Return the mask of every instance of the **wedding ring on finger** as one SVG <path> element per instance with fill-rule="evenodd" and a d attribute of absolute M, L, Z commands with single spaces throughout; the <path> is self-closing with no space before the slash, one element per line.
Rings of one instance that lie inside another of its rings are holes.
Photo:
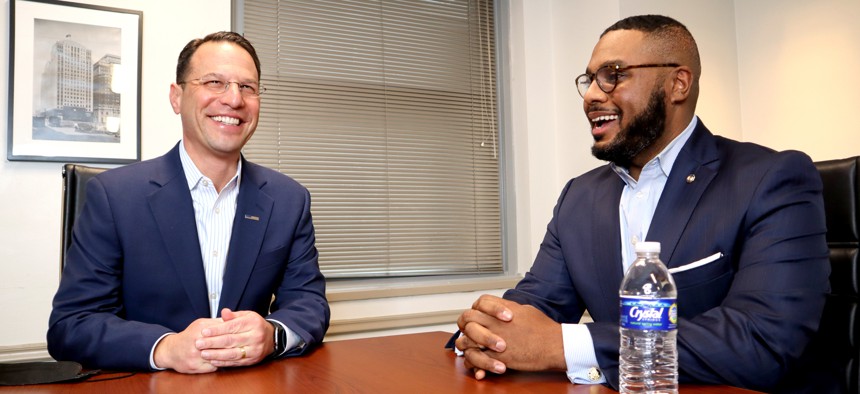
<path fill-rule="evenodd" d="M 240 359 L 242 359 L 246 358 L 246 351 L 244 346 L 241 346 L 239 349 L 241 353 Z"/>

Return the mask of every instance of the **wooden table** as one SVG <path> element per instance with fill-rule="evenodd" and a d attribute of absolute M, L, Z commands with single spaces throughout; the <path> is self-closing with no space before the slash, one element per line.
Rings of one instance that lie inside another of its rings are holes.
<path fill-rule="evenodd" d="M 443 332 L 423 333 L 341 341 L 327 342 L 306 356 L 267 362 L 250 368 L 226 369 L 204 375 L 186 375 L 168 371 L 149 373 L 138 373 L 122 379 L 62 384 L 0 387 L 0 393 L 118 393 L 122 394 L 151 393 L 207 394 L 218 393 L 410 393 L 555 393 L 612 394 L 617 392 L 600 385 L 571 385 L 562 372 L 532 373 L 514 371 L 480 381 L 473 379 L 463 365 L 463 360 L 442 347 L 451 334 Z M 757 392 L 724 386 L 682 386 L 680 392 L 684 394 L 748 394 Z M 98 375 L 91 379 L 101 379 L 109 375 Z"/>

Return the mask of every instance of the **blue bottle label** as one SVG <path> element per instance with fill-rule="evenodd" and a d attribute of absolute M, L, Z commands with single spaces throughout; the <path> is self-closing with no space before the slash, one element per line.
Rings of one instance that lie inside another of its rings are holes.
<path fill-rule="evenodd" d="M 623 328 L 645 330 L 673 330 L 677 329 L 677 306 L 676 299 L 646 299 L 626 297 L 621 297 L 621 302 L 620 325 Z"/>

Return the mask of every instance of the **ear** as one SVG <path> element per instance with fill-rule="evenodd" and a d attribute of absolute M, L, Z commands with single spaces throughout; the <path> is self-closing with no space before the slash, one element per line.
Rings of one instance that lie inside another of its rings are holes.
<path fill-rule="evenodd" d="M 670 97 L 670 101 L 675 104 L 683 102 L 690 96 L 692 90 L 693 80 L 693 74 L 689 67 L 685 66 L 681 66 L 673 71 L 671 80 L 672 82 Z"/>
<path fill-rule="evenodd" d="M 179 114 L 181 106 L 181 100 L 183 89 L 181 86 L 173 82 L 170 87 L 170 91 L 169 96 L 170 102 L 175 114 Z"/>

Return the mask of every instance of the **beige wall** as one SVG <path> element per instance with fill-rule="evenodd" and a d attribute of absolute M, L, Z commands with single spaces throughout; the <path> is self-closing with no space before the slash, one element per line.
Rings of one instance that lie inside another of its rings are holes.
<path fill-rule="evenodd" d="M 613 0 L 601 2 L 576 0 L 509 0 L 510 36 L 510 109 L 506 113 L 512 143 L 509 186 L 513 188 L 511 225 L 515 238 L 511 239 L 510 260 L 520 274 L 529 268 L 561 187 L 568 179 L 600 164 L 590 156 L 588 130 L 573 79 L 583 71 L 600 31 L 620 17 L 641 13 L 665 13 L 686 23 L 699 41 L 704 66 L 699 113 L 713 132 L 733 138 L 757 142 L 779 149 L 801 149 L 819 160 L 860 154 L 860 131 L 850 115 L 860 106 L 859 85 L 860 53 L 856 49 L 860 43 L 860 3 L 853 0 L 822 0 L 812 3 L 801 0 L 716 1 L 706 0 Z M 0 331 L 0 349 L 43 343 L 51 301 L 58 279 L 60 224 L 60 163 L 0 162 L 0 309 L 4 316 Z M 180 138 L 179 123 L 167 101 L 168 86 L 173 77 L 176 55 L 188 39 L 230 27 L 230 0 L 145 1 L 124 0 L 78 1 L 144 11 L 142 115 L 143 158 L 155 157 L 168 149 Z M 460 293 L 335 302 L 332 306 L 333 319 L 351 319 L 467 308 L 478 293 Z M 0 124 L 7 125 L 8 0 L 0 10 L 0 95 Z M 426 329 L 453 329 L 453 323 Z M 6 138 L 0 138 L 0 151 L 6 151 Z M 203 9 L 208 17 L 198 17 Z"/>

